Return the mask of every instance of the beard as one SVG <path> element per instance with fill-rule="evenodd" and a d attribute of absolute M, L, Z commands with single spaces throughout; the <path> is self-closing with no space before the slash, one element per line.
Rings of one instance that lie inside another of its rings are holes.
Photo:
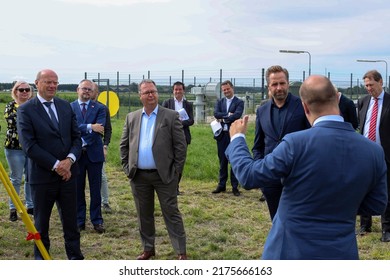
<path fill-rule="evenodd" d="M 288 91 L 279 91 L 274 93 L 273 92 L 272 97 L 275 99 L 279 101 L 282 101 L 286 99 L 288 94 Z"/>

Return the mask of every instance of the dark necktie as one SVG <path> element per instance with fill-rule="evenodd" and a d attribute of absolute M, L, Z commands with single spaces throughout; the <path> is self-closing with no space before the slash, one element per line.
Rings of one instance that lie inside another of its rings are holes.
<path fill-rule="evenodd" d="M 81 110 L 83 118 L 85 118 L 86 111 L 87 111 L 86 107 L 86 103 L 81 103 L 82 107 L 82 110 Z"/>
<path fill-rule="evenodd" d="M 371 115 L 369 131 L 368 135 L 368 139 L 372 140 L 372 141 L 376 142 L 376 128 L 377 124 L 378 108 L 378 98 L 374 98 L 374 104 Z"/>
<path fill-rule="evenodd" d="M 59 125 L 56 117 L 53 110 L 51 108 L 51 104 L 54 102 L 43 102 L 43 103 L 48 109 L 50 117 L 51 120 L 56 129 L 59 129 Z"/>

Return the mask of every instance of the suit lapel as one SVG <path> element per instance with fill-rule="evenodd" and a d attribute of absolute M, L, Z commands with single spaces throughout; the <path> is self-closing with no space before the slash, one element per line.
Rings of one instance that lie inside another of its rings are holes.
<path fill-rule="evenodd" d="M 292 117 L 299 104 L 298 105 L 298 100 L 294 100 L 290 99 L 291 105 L 292 106 L 288 106 L 286 116 L 284 120 L 283 120 L 284 122 L 282 128 L 281 135 L 284 135 L 284 131 L 286 130 L 287 125 Z"/>
<path fill-rule="evenodd" d="M 366 96 L 362 101 L 362 106 L 360 111 L 359 112 L 360 126 L 361 134 L 363 134 L 365 121 L 366 121 L 366 117 L 371 97 L 370 96 Z"/>
<path fill-rule="evenodd" d="M 157 134 L 161 125 L 163 117 L 164 117 L 164 110 L 162 109 L 163 107 L 158 105 L 158 109 L 156 118 L 154 126 L 153 143 L 153 145 L 156 139 L 157 135 Z"/>
<path fill-rule="evenodd" d="M 265 111 L 267 115 L 267 118 L 264 120 L 266 121 L 261 123 L 264 124 L 264 131 L 268 131 L 273 134 L 270 136 L 273 137 L 276 141 L 278 138 L 278 136 L 272 123 L 272 101 L 268 101 L 264 106 L 268 106 L 267 107 Z"/>
<path fill-rule="evenodd" d="M 135 141 L 135 148 L 136 146 L 138 151 L 139 146 L 139 142 L 141 131 L 141 127 L 142 113 L 142 109 L 139 110 L 134 114 L 134 118 L 133 131 L 134 131 L 138 134 L 136 135 L 134 135 Z"/>
<path fill-rule="evenodd" d="M 54 125 L 48 114 L 43 106 L 46 106 L 42 104 L 36 96 L 35 103 L 36 106 L 35 106 L 37 113 L 37 115 L 42 117 L 47 124 L 54 130 L 58 132 L 59 131 Z M 58 115 L 58 111 L 57 111 L 57 115 Z M 57 109 L 57 107 L 56 106 L 56 111 Z M 59 116 L 58 117 L 59 119 Z"/>
<path fill-rule="evenodd" d="M 385 92 L 384 95 L 384 99 L 383 101 L 381 114 L 380 119 L 380 124 L 383 123 L 384 118 L 386 118 L 387 117 L 389 113 L 390 99 L 390 95 Z"/>

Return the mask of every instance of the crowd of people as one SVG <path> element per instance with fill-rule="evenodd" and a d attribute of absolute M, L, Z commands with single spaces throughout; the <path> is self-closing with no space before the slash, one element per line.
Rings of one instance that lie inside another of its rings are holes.
<path fill-rule="evenodd" d="M 233 82 L 226 80 L 220 84 L 224 97 L 215 101 L 214 116 L 221 128 L 215 135 L 219 165 L 218 185 L 212 192 L 214 196 L 226 191 L 229 173 L 233 196 L 240 197 L 240 188 L 260 189 L 267 204 L 272 224 L 262 255 L 262 259 L 358 259 L 356 235 L 364 235 L 371 231 L 372 215 L 382 215 L 382 242 L 390 242 L 390 206 L 388 198 L 389 181 L 390 125 L 387 119 L 390 112 L 390 96 L 383 89 L 383 78 L 377 70 L 368 71 L 363 78 L 368 94 L 358 101 L 357 110 L 353 101 L 341 94 L 328 78 L 318 75 L 309 76 L 303 83 L 297 97 L 289 92 L 289 74 L 286 68 L 276 65 L 267 68 L 266 77 L 269 99 L 257 108 L 254 141 L 251 153 L 246 143 L 248 116 L 243 116 L 244 102 L 235 96 Z M 58 75 L 52 70 L 46 69 L 38 72 L 35 82 L 37 93 L 35 97 L 29 83 L 22 81 L 16 82 L 12 90 L 12 101 L 6 105 L 4 114 L 7 124 L 5 147 L 11 182 L 18 194 L 24 177 L 25 200 L 27 213 L 33 215 L 35 226 L 47 251 L 50 250 L 49 223 L 53 206 L 57 206 L 62 224 L 66 254 L 69 259 L 84 259 L 80 246 L 81 233 L 87 226 L 86 176 L 90 190 L 89 217 L 93 230 L 100 234 L 106 232 L 102 213 L 111 213 L 105 163 L 112 132 L 109 109 L 97 100 L 100 86 L 89 79 L 81 80 L 77 88 L 77 99 L 70 103 L 57 97 Z M 143 108 L 129 113 L 126 117 L 119 145 L 121 164 L 130 184 L 137 214 L 142 250 L 136 259 L 147 260 L 155 257 L 155 193 L 158 199 L 170 240 L 179 260 L 187 260 L 186 232 L 178 204 L 178 195 L 183 193 L 180 184 L 191 139 L 190 126 L 194 125 L 193 104 L 185 99 L 185 85 L 181 82 L 175 82 L 172 88 L 173 98 L 164 100 L 160 106 L 157 86 L 153 80 L 143 79 L 137 89 Z M 18 221 L 17 210 L 10 199 L 10 221 Z M 43 259 L 38 247 L 34 245 L 34 259 Z M 360 230 L 355 232 L 356 216 L 360 214 Z"/>

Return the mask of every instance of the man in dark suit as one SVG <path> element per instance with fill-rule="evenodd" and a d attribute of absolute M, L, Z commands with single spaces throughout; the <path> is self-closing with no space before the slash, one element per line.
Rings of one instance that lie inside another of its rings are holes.
<path fill-rule="evenodd" d="M 72 108 L 76 115 L 78 126 L 81 134 L 82 144 L 82 151 L 79 162 L 79 167 L 80 173 L 77 179 L 77 196 L 78 212 L 77 219 L 79 230 L 85 230 L 86 210 L 85 188 L 86 184 L 86 177 L 88 173 L 88 179 L 90 191 L 90 218 L 94 228 L 97 233 L 104 233 L 105 231 L 101 209 L 101 187 L 102 169 L 104 160 L 102 136 L 106 120 L 106 111 L 103 105 L 91 100 L 93 84 L 90 80 L 82 80 L 77 87 L 78 99 L 71 103 Z"/>
<path fill-rule="evenodd" d="M 179 118 L 182 124 L 187 144 L 187 147 L 191 143 L 191 139 L 190 126 L 194 125 L 193 112 L 193 104 L 185 99 L 184 98 L 185 86 L 182 82 L 178 81 L 173 84 L 173 90 L 174 98 L 166 99 L 162 104 L 163 107 L 171 109 L 179 112 Z M 179 196 L 181 193 L 179 189 L 179 185 L 181 180 L 182 174 L 179 174 L 179 179 L 178 181 L 177 192 Z"/>
<path fill-rule="evenodd" d="M 375 70 L 371 70 L 366 73 L 363 78 L 368 95 L 363 97 L 358 100 L 358 118 L 360 126 L 360 130 L 361 134 L 373 141 L 382 146 L 385 154 L 387 169 L 387 189 L 390 193 L 390 94 L 389 94 L 383 90 L 383 80 L 381 74 Z M 390 242 L 390 202 L 388 202 L 386 209 L 381 215 L 382 233 L 381 242 Z M 371 232 L 372 218 L 370 215 L 361 215 L 359 234 L 363 235 L 368 232 Z M 355 150 L 359 153 L 360 153 L 360 150 Z M 368 162 L 364 164 L 367 166 Z"/>
<path fill-rule="evenodd" d="M 58 76 L 54 71 L 46 69 L 39 72 L 35 82 L 38 92 L 36 97 L 19 107 L 17 114 L 19 140 L 28 158 L 28 176 L 33 195 L 34 205 L 34 214 L 35 226 L 47 251 L 50 249 L 49 226 L 52 209 L 56 201 L 60 210 L 65 242 L 66 255 L 70 259 L 84 259 L 80 249 L 80 235 L 77 225 L 77 189 L 76 180 L 78 173 L 77 159 L 81 152 L 81 144 L 80 133 L 77 126 L 76 117 L 69 103 L 55 96 L 58 84 Z M 34 245 L 34 253 L 35 259 L 43 259 L 38 247 Z"/>
<path fill-rule="evenodd" d="M 358 123 L 357 112 L 355 104 L 352 100 L 347 97 L 340 92 L 339 93 L 337 87 L 335 87 L 336 90 L 339 96 L 339 104 L 340 114 L 344 119 L 345 122 L 347 122 L 351 123 L 354 129 L 357 130 L 358 128 Z"/>
<path fill-rule="evenodd" d="M 225 151 L 230 142 L 230 138 L 229 131 L 231 123 L 238 119 L 242 116 L 244 108 L 244 101 L 234 96 L 234 87 L 230 80 L 226 80 L 221 85 L 221 89 L 225 97 L 217 100 L 214 110 L 214 117 L 221 123 L 222 129 L 221 133 L 216 137 L 219 162 L 219 182 L 216 188 L 212 193 L 214 194 L 224 192 L 226 191 L 226 185 L 228 178 L 228 159 L 226 158 Z M 230 179 L 232 187 L 232 193 L 236 196 L 240 196 L 240 193 L 238 189 L 238 181 L 234 174 L 233 170 L 230 167 Z"/>
<path fill-rule="evenodd" d="M 278 65 L 267 68 L 266 77 L 268 88 L 269 100 L 263 105 L 259 107 L 256 112 L 256 127 L 254 143 L 252 150 L 254 159 L 261 159 L 274 150 L 284 136 L 289 133 L 306 129 L 310 126 L 304 113 L 302 104 L 300 98 L 289 93 L 289 75 L 288 70 Z M 277 210 L 282 190 L 282 183 L 278 182 L 277 184 L 268 188 L 262 189 L 264 195 L 269 209 L 271 220 L 273 219 Z"/>
<path fill-rule="evenodd" d="M 103 152 L 105 160 L 103 164 L 102 173 L 102 181 L 101 190 L 102 204 L 102 208 L 105 213 L 112 213 L 112 210 L 109 204 L 109 193 L 107 176 L 105 170 L 106 160 L 108 152 L 108 147 L 110 143 L 112 134 L 111 115 L 108 107 L 104 104 L 98 101 L 99 90 L 99 86 L 93 81 L 93 89 L 91 97 L 91 100 L 95 101 L 104 106 L 106 113 L 106 123 L 104 127 L 103 142 Z"/>
<path fill-rule="evenodd" d="M 162 213 L 173 247 L 177 254 L 179 260 L 187 260 L 186 249 L 186 236 L 183 221 L 178 207 L 177 192 L 176 188 L 179 174 L 183 171 L 186 155 L 186 141 L 178 113 L 158 105 L 158 94 L 156 85 L 154 81 L 147 79 L 139 83 L 139 96 L 144 108 L 127 114 L 120 143 L 120 152 L 123 169 L 130 182 L 138 217 L 138 222 L 144 251 L 136 259 L 145 260 L 155 256 L 155 242 L 154 197 L 156 191 L 160 204 Z"/>
<path fill-rule="evenodd" d="M 299 90 L 305 113 L 313 128 L 287 134 L 273 151 L 262 159 L 253 160 L 245 141 L 248 120 L 247 116 L 232 124 L 231 131 L 232 140 L 226 152 L 238 179 L 243 186 L 248 189 L 261 187 L 265 188 L 283 179 L 283 190 L 278 209 L 273 220 L 273 224 L 264 246 L 262 259 L 359 259 L 355 231 L 356 213 L 377 215 L 383 212 L 388 200 L 387 194 L 385 157 L 381 147 L 359 135 L 339 114 L 338 97 L 329 79 L 323 76 L 313 75 L 306 79 Z"/>

